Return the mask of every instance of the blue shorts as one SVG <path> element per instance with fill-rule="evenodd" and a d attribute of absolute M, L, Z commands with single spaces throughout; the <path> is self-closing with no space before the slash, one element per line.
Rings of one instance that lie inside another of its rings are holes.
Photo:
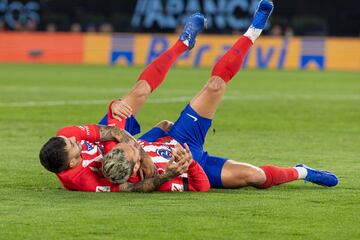
<path fill-rule="evenodd" d="M 173 138 L 182 144 L 187 143 L 192 153 L 193 157 L 202 167 L 207 175 L 212 188 L 222 188 L 221 173 L 224 163 L 229 159 L 210 155 L 202 149 L 203 147 L 206 135 L 211 125 L 212 121 L 211 119 L 203 118 L 190 107 L 190 105 L 187 105 L 178 118 L 171 130 L 167 133 L 158 128 L 154 128 L 149 131 L 139 138 L 149 142 L 153 142 L 157 139 L 167 135 Z M 127 130 L 130 134 L 134 135 L 140 132 L 140 126 L 134 116 L 132 116 L 126 120 L 125 130 Z M 99 123 L 102 125 L 107 125 L 107 113 Z"/>
<path fill-rule="evenodd" d="M 222 187 L 221 177 L 221 173 L 224 163 L 228 160 L 227 158 L 212 156 L 203 150 L 203 147 L 205 140 L 206 135 L 211 125 L 212 120 L 200 116 L 196 111 L 192 109 L 190 105 L 187 105 L 182 112 L 172 128 L 170 130 L 167 135 L 173 138 L 182 144 L 187 143 L 192 153 L 193 157 L 201 166 L 204 170 L 208 177 L 211 185 L 211 187 Z"/>

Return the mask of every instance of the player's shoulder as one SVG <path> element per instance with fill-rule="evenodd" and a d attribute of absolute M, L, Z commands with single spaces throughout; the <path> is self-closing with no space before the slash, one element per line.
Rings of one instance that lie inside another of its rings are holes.
<path fill-rule="evenodd" d="M 98 130 L 98 125 L 94 124 L 86 124 L 82 125 L 74 125 L 62 127 L 61 130 L 60 128 L 56 134 L 56 136 L 64 136 L 66 137 L 75 136 L 81 133 L 83 134 L 90 135 L 93 131 L 97 132 Z"/>

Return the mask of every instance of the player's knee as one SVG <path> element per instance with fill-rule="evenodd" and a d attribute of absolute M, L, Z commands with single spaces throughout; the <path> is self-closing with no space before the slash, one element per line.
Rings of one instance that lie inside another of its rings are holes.
<path fill-rule="evenodd" d="M 206 85 L 206 91 L 212 92 L 214 94 L 223 94 L 224 90 L 225 90 L 226 84 L 220 77 L 216 76 L 212 76 L 209 80 L 207 84 Z"/>
<path fill-rule="evenodd" d="M 173 126 L 173 122 L 166 120 L 162 120 L 161 122 L 156 125 L 156 127 L 160 128 L 161 129 L 166 132 L 168 132 L 171 128 Z"/>
<path fill-rule="evenodd" d="M 151 89 L 149 85 L 146 81 L 142 80 L 141 80 L 136 83 L 135 87 L 132 92 L 133 92 L 134 95 L 139 99 L 143 98 L 147 98 L 150 94 L 151 93 Z"/>
<path fill-rule="evenodd" d="M 248 173 L 246 179 L 247 184 L 251 186 L 257 186 L 262 184 L 266 181 L 266 177 L 264 173 L 260 168 L 255 167 L 248 171 Z"/>

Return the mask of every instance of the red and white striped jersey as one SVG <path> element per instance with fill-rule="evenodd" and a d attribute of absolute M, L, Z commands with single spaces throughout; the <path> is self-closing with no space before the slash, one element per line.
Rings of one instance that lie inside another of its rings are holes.
<path fill-rule="evenodd" d="M 178 192 L 187 191 L 207 191 L 210 186 L 208 179 L 205 173 L 199 164 L 194 160 L 189 167 L 188 171 L 177 177 L 176 177 L 165 183 L 157 191 L 180 191 Z M 168 136 L 159 139 L 155 142 L 149 142 L 142 140 L 138 140 L 147 154 L 150 156 L 157 169 L 159 174 L 161 174 L 165 171 L 167 164 L 170 160 L 172 156 L 171 152 L 177 143 L 177 141 Z M 133 182 L 139 181 L 139 177 L 132 177 L 128 181 Z"/>
<path fill-rule="evenodd" d="M 81 153 L 82 161 L 80 165 L 74 168 L 68 169 L 57 174 L 59 180 L 66 189 L 71 190 L 97 192 L 119 192 L 119 185 L 111 183 L 108 179 L 103 176 L 102 170 L 103 155 L 112 149 L 118 143 L 113 141 L 99 142 L 100 138 L 98 126 L 93 124 L 88 125 L 63 127 L 55 136 L 75 137 L 77 141 L 81 143 L 82 151 Z M 210 187 L 208 179 L 205 173 L 199 164 L 195 161 L 193 161 L 187 172 L 163 184 L 157 191 L 207 191 Z M 164 172 L 167 164 L 171 157 L 171 150 L 177 142 L 173 139 L 169 137 L 165 137 L 153 142 L 139 141 L 145 151 L 149 154 L 160 175 Z M 139 176 L 132 176 L 128 182 L 135 183 L 140 181 Z"/>
<path fill-rule="evenodd" d="M 69 190 L 97 192 L 114 192 L 119 191 L 119 185 L 111 183 L 108 179 L 104 177 L 101 170 L 103 158 L 103 147 L 99 140 L 100 136 L 98 126 L 94 124 L 89 125 L 63 127 L 55 136 L 74 137 L 81 144 L 82 150 L 81 154 L 82 160 L 81 164 L 77 167 L 65 170 L 56 175 L 64 187 Z"/>

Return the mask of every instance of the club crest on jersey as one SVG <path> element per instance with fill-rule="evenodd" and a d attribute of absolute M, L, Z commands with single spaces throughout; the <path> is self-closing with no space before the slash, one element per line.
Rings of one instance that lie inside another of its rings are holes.
<path fill-rule="evenodd" d="M 172 156 L 170 148 L 169 148 L 165 146 L 164 147 L 158 148 L 156 151 L 157 154 L 166 159 L 170 159 Z"/>
<path fill-rule="evenodd" d="M 84 142 L 84 143 L 86 147 L 86 151 L 90 151 L 95 147 L 93 146 L 89 143 L 90 142 L 84 141 Z"/>

